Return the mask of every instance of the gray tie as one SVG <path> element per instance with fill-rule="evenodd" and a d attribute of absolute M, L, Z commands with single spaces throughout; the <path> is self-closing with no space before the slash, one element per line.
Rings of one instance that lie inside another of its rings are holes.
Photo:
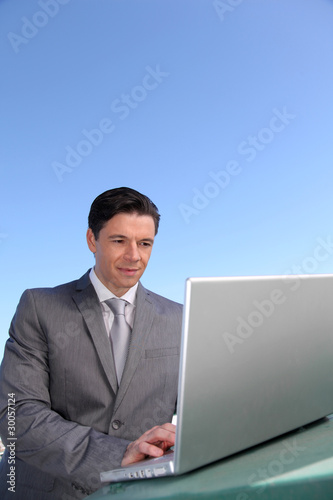
<path fill-rule="evenodd" d="M 112 298 L 105 301 L 114 314 L 114 319 L 110 334 L 112 347 L 118 382 L 119 386 L 126 361 L 130 339 L 131 329 L 125 318 L 125 307 L 127 302 L 122 299 L 116 299 Z"/>

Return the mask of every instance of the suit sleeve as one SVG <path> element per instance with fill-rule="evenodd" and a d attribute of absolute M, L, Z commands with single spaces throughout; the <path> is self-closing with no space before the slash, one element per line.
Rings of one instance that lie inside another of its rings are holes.
<path fill-rule="evenodd" d="M 107 435 L 92 428 L 65 419 L 52 409 L 49 390 L 48 344 L 39 322 L 32 296 L 28 291 L 23 294 L 10 328 L 10 337 L 7 342 L 0 373 L 0 434 L 4 442 L 8 440 L 8 399 L 10 394 L 15 401 L 15 421 L 16 457 L 54 476 L 79 483 L 88 493 L 101 487 L 99 476 L 100 471 L 111 469 L 119 465 L 129 441 Z"/>

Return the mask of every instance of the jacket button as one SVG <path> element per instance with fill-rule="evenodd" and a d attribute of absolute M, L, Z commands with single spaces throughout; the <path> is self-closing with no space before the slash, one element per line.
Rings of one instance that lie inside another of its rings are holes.
<path fill-rule="evenodd" d="M 112 423 L 112 427 L 114 430 L 118 430 L 121 426 L 121 422 L 118 420 L 114 420 Z"/>

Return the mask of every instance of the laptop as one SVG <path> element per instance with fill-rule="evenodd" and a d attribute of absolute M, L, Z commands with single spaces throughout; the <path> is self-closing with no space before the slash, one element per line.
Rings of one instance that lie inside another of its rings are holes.
<path fill-rule="evenodd" d="M 162 457 L 148 459 L 119 469 L 101 473 L 101 481 L 109 482 L 183 474 L 303 426 L 333 413 L 333 275 L 190 278 L 186 281 L 182 334 L 178 395 L 176 439 L 174 449 Z"/>

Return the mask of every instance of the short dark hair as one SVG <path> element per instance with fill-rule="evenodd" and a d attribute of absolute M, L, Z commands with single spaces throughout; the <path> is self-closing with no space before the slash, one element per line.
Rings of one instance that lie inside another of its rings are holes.
<path fill-rule="evenodd" d="M 140 215 L 148 215 L 153 218 L 155 226 L 155 235 L 157 234 L 159 225 L 160 215 L 156 206 L 148 197 L 131 188 L 125 187 L 121 187 L 108 190 L 101 194 L 93 201 L 88 218 L 88 225 L 97 240 L 100 231 L 111 218 L 120 213 L 136 213 Z"/>

